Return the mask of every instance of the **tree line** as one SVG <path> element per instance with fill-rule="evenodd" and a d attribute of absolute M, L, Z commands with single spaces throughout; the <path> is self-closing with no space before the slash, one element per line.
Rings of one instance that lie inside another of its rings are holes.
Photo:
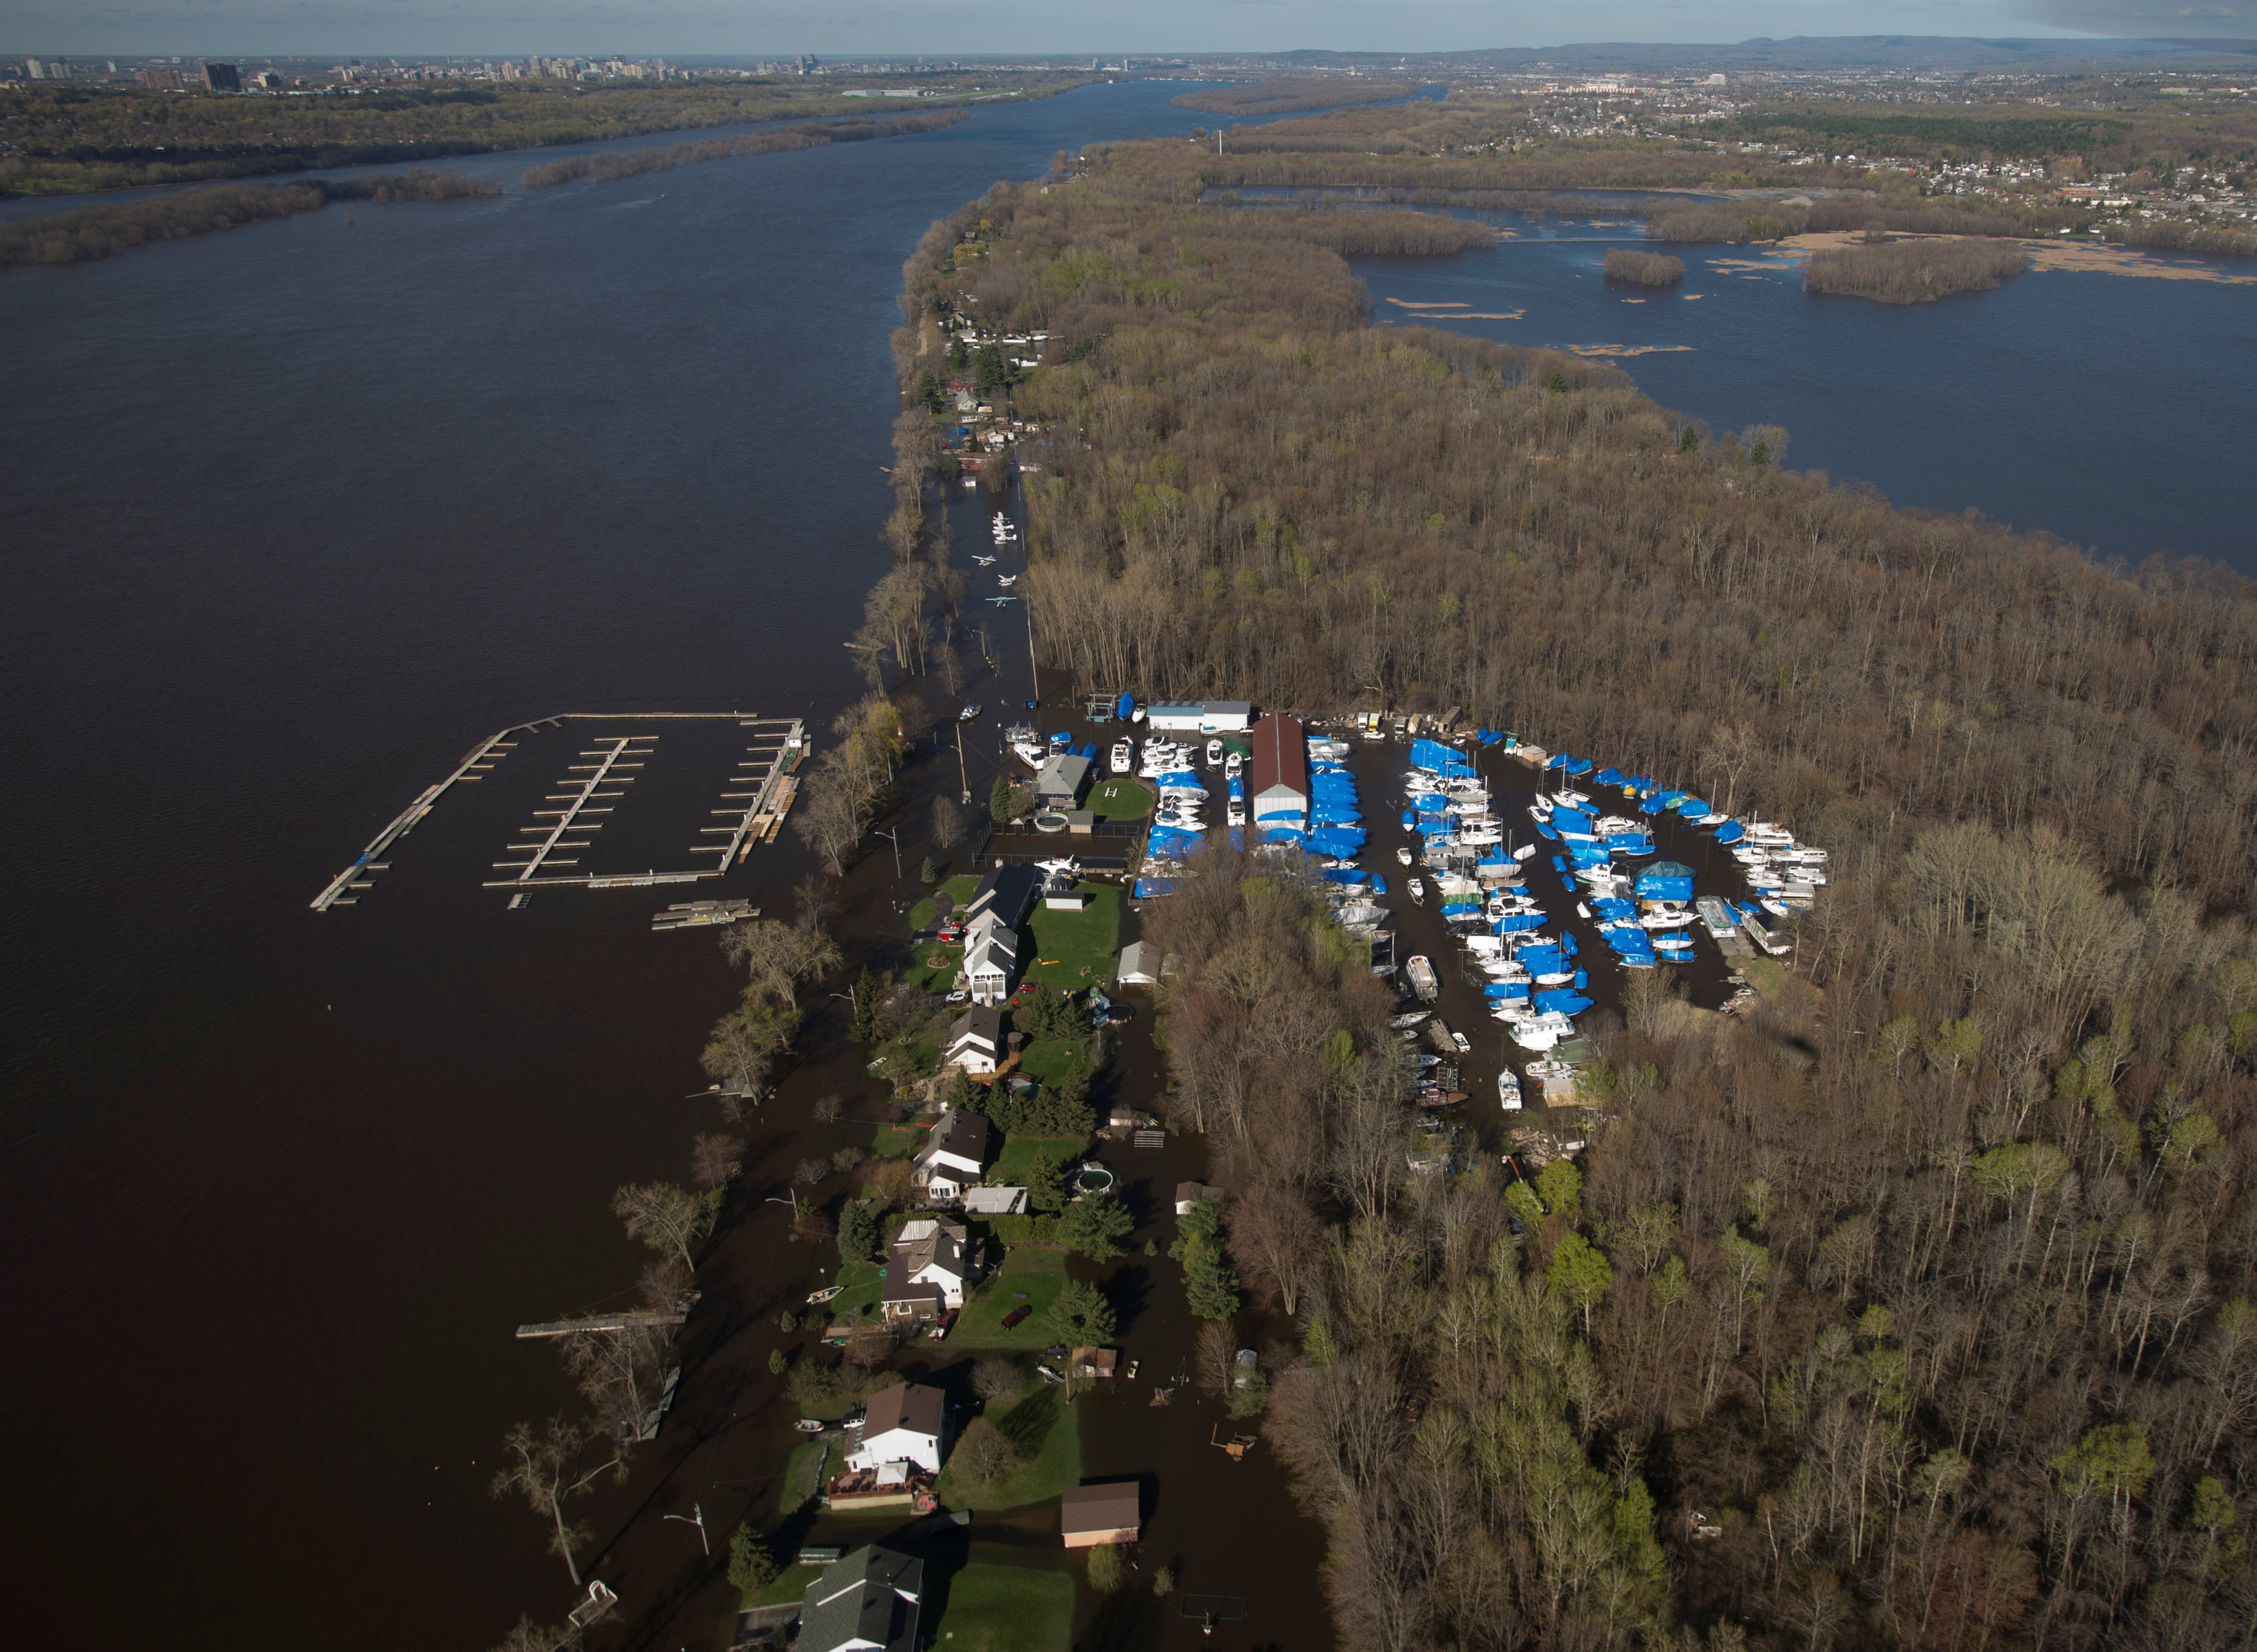
<path fill-rule="evenodd" d="M 175 240 L 318 210 L 332 201 L 372 201 L 379 203 L 473 199 L 499 195 L 499 187 L 485 180 L 415 168 L 404 173 L 266 186 L 222 186 L 0 224 L 0 270 L 35 264 L 68 265 L 102 258 L 157 241 Z"/>
<path fill-rule="evenodd" d="M 818 92 L 797 76 L 680 84 L 528 82 L 386 88 L 344 96 L 249 96 L 161 92 L 136 88 L 18 83 L 0 92 L 0 194 L 48 195 L 555 146 L 594 144 L 654 133 L 773 122 L 867 116 L 867 102 L 841 95 L 857 81 L 833 82 Z M 1019 97 L 1046 97 L 1087 81 L 1087 74 L 1035 72 L 1002 74 Z M 939 102 L 997 84 L 997 72 L 985 71 L 938 88 Z"/>
<path fill-rule="evenodd" d="M 961 109 L 951 109 L 892 116 L 796 125 L 786 130 L 745 134 L 619 152 L 569 157 L 527 167 L 522 180 L 528 189 L 551 187 L 582 177 L 597 183 L 717 159 L 810 148 L 942 130 L 969 118 Z"/>
<path fill-rule="evenodd" d="M 1423 329 L 1370 328 L 1361 286 L 1301 214 L 1214 210 L 1149 180 L 1179 168 L 1172 144 L 1133 147 L 1049 190 L 1007 184 L 930 233 L 904 272 L 903 389 L 936 312 L 1098 343 L 1073 362 L 1057 353 L 1015 392 L 1042 466 L 1028 481 L 1029 596 L 1045 666 L 1170 697 L 1248 696 L 1274 708 L 1447 707 L 1782 820 L 1832 851 L 1832 883 L 1796 929 L 1794 964 L 1751 1015 L 1698 1013 L 1648 977 L 1588 1024 L 1600 1052 L 1568 1116 L 1591 1144 L 1577 1161 L 1470 1154 L 1412 1169 L 1412 1116 L 1382 991 L 1292 867 L 1213 850 L 1149 921 L 1179 970 L 1161 986 L 1173 1118 L 1203 1134 L 1227 1196 L 1201 1241 L 1294 1336 L 1268 1352 L 1268 1433 L 1332 1536 L 1323 1573 L 1343 1643 L 1379 1648 L 1744 1647 L 2238 1646 L 2257 1613 L 2239 1501 L 2257 1465 L 2256 950 L 2247 927 L 2257 864 L 2257 608 L 2243 579 L 2191 561 L 2107 568 L 2052 538 L 1910 511 L 1783 467 L 1786 432 L 1714 433 L 1667 414 L 1609 367 Z M 984 222 L 986 257 L 957 268 L 945 256 L 971 218 Z"/>
<path fill-rule="evenodd" d="M 1603 264 L 1607 279 L 1640 286 L 1665 288 L 1677 285 L 1682 279 L 1685 267 L 1682 259 L 1669 256 L 1647 253 L 1631 249 L 1609 249 Z"/>
<path fill-rule="evenodd" d="M 1306 77 L 1287 77 L 1185 93 L 1170 100 L 1175 107 L 1239 117 L 1283 115 L 1303 111 L 1390 101 L 1410 95 L 1417 88 L 1410 83 L 1355 80 L 1344 81 Z"/>

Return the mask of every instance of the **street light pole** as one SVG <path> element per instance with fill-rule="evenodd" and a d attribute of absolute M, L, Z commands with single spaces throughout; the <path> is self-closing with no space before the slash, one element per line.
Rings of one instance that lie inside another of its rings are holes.
<path fill-rule="evenodd" d="M 896 865 L 896 875 L 898 879 L 902 875 L 897 830 L 884 830 L 874 829 L 874 835 L 887 837 L 892 844 Z"/>
<path fill-rule="evenodd" d="M 702 1514 L 702 1507 L 693 1503 L 694 1518 L 669 1514 L 662 1516 L 662 1519 L 694 1525 L 698 1530 L 704 1552 L 710 1558 L 710 1543 Z"/>

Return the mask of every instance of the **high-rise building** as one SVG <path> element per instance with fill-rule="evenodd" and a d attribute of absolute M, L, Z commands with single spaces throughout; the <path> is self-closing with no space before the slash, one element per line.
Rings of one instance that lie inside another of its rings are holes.
<path fill-rule="evenodd" d="M 25 60 L 25 67 L 27 75 L 31 80 L 39 81 L 47 78 L 46 64 L 34 57 Z"/>
<path fill-rule="evenodd" d="M 217 92 L 240 92 L 242 88 L 238 70 L 237 65 L 207 62 L 202 65 L 203 82 L 207 88 Z"/>

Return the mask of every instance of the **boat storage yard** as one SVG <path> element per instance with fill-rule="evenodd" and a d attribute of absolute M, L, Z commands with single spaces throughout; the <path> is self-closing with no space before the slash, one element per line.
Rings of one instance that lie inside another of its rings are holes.
<path fill-rule="evenodd" d="M 1373 971 L 1393 983 L 1413 1098 L 1438 1139 L 1461 1133 L 1459 1105 L 1494 1095 L 1517 1147 L 1540 1156 L 1546 1144 L 1521 1125 L 1548 1121 L 1547 1136 L 1581 1135 L 1595 1119 L 1575 1075 L 1595 1055 L 1577 1018 L 1626 1001 L 1632 982 L 1659 971 L 1675 978 L 1670 994 L 1704 1012 L 1736 1013 L 1754 996 L 1744 967 L 1791 952 L 1788 928 L 1825 883 L 1826 854 L 1778 825 L 1739 817 L 1654 778 L 1528 745 L 1501 731 L 1451 731 L 1452 719 L 1363 714 L 1303 723 L 1285 714 L 1252 716 L 1243 702 L 1142 705 L 1121 695 L 1092 736 L 1015 730 L 1011 750 L 1038 770 L 1056 754 L 1086 755 L 1099 772 L 1136 775 L 1157 797 L 1130 887 L 1137 900 L 1163 900 L 1196 873 L 1195 852 L 1213 840 L 1263 855 L 1301 854 L 1344 928 L 1372 946 Z"/>

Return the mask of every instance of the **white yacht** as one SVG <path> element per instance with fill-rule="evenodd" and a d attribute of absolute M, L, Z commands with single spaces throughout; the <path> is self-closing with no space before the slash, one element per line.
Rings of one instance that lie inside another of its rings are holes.
<path fill-rule="evenodd" d="M 1223 762 L 1225 754 L 1223 742 L 1219 738 L 1212 738 L 1207 744 L 1206 750 L 1206 760 L 1210 766 L 1219 766 Z"/>
<path fill-rule="evenodd" d="M 1135 759 L 1135 750 L 1133 742 L 1124 739 L 1116 743 L 1111 749 L 1109 761 L 1110 773 L 1119 775 L 1126 775 L 1133 770 Z"/>

